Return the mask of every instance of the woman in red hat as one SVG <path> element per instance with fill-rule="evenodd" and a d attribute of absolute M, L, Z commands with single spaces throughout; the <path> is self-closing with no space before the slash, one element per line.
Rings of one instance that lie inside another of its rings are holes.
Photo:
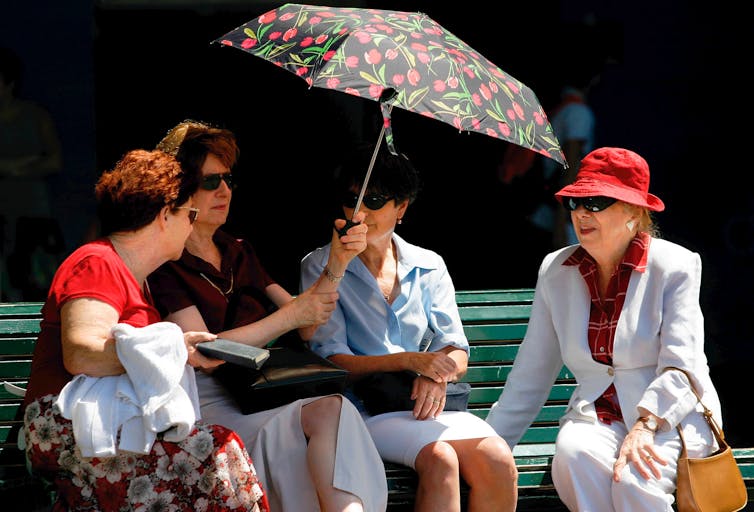
<path fill-rule="evenodd" d="M 627 510 L 672 511 L 680 442 L 676 426 L 681 424 L 690 458 L 709 454 L 715 442 L 698 409 L 692 384 L 720 423 L 720 401 L 710 378 L 704 347 L 703 315 L 699 303 L 701 256 L 671 242 L 659 239 L 650 213 L 664 210 L 664 203 L 649 191 L 650 173 L 646 160 L 627 149 L 602 147 L 584 156 L 575 181 L 554 194 L 570 214 L 579 243 L 548 254 L 541 263 L 529 327 L 502 395 L 492 407 L 487 420 L 513 449 L 540 410 L 558 373 L 565 364 L 578 382 L 561 422 L 551 471 L 559 497 L 572 510 L 622 511 Z M 664 370 L 670 367 L 683 369 L 693 382 L 680 370 Z"/>

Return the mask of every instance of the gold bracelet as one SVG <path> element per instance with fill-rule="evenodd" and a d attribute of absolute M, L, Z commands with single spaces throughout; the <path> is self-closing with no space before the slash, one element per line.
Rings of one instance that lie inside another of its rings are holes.
<path fill-rule="evenodd" d="M 344 275 L 337 276 L 331 272 L 328 266 L 325 266 L 324 271 L 327 278 L 330 282 L 335 283 L 339 282 L 344 276 Z"/>
<path fill-rule="evenodd" d="M 639 426 L 635 425 L 632 429 L 633 430 L 640 430 L 651 434 L 655 436 L 656 432 L 646 427 L 643 424 Z"/>

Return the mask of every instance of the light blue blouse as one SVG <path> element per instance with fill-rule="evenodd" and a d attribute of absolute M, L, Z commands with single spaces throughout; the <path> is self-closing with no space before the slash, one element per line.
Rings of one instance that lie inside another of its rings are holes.
<path fill-rule="evenodd" d="M 337 306 L 328 323 L 319 327 L 310 341 L 313 350 L 324 357 L 336 354 L 365 355 L 381 355 L 393 353 L 425 350 L 431 342 L 430 352 L 451 345 L 468 351 L 468 341 L 464 333 L 455 298 L 455 289 L 443 259 L 437 253 L 408 243 L 394 233 L 392 238 L 397 250 L 400 293 L 391 306 L 384 298 L 376 280 L 358 257 L 351 261 L 338 288 L 339 298 Z M 330 243 L 311 252 L 301 262 L 301 290 L 309 288 L 320 276 L 328 260 L 330 248 Z"/>

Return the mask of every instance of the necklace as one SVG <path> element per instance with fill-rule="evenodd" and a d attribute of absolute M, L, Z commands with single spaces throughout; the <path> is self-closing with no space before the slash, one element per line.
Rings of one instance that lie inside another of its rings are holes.
<path fill-rule="evenodd" d="M 203 273 L 200 272 L 200 276 L 203 278 L 224 297 L 227 302 L 228 300 L 228 295 L 233 292 L 234 284 L 234 275 L 233 270 L 231 267 L 230 280 L 230 285 L 227 291 L 224 291 L 220 288 L 211 280 Z"/>

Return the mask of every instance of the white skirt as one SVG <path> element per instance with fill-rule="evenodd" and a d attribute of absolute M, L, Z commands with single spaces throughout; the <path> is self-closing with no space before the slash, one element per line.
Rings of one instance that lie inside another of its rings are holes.
<path fill-rule="evenodd" d="M 384 460 L 402 464 L 415 469 L 415 460 L 420 450 L 429 443 L 439 441 L 471 439 L 498 436 L 490 424 L 471 413 L 459 411 L 443 411 L 436 419 L 420 420 L 415 419 L 411 411 L 397 411 L 378 415 L 370 417 L 365 415 L 365 421 L 374 441 L 378 451 Z"/>
<path fill-rule="evenodd" d="M 280 512 L 309 511 L 320 512 L 316 491 L 307 463 L 307 443 L 301 423 L 301 407 L 322 397 L 302 399 L 277 408 L 246 415 L 242 414 L 232 397 L 218 381 L 205 373 L 196 371 L 202 421 L 219 424 L 232 429 L 243 439 L 268 499 L 271 511 Z M 384 467 L 382 460 L 358 411 L 347 398 L 342 397 L 342 402 L 332 486 L 357 496 L 361 500 L 366 512 L 384 512 L 387 505 L 387 486 Z"/>

